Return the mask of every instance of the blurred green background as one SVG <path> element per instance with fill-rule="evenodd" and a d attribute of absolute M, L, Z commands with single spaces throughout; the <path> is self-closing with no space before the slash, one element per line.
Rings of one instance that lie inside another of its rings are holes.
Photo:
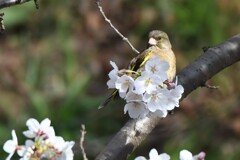
<path fill-rule="evenodd" d="M 124 102 L 120 100 L 111 103 L 108 107 L 97 111 L 98 106 L 110 92 L 107 89 L 106 83 L 108 79 L 107 73 L 112 69 L 108 61 L 113 60 L 120 68 L 124 68 L 135 54 L 129 47 L 109 26 L 103 19 L 96 6 L 94 0 L 54 0 L 50 1 L 40 0 L 40 9 L 36 11 L 33 1 L 21 5 L 3 9 L 6 31 L 0 37 L 0 144 L 11 138 L 11 130 L 15 128 L 21 145 L 25 142 L 21 132 L 27 129 L 25 125 L 26 120 L 32 117 L 40 121 L 47 117 L 51 119 L 57 135 L 63 136 L 65 140 L 72 140 L 79 141 L 81 124 L 85 124 L 87 132 L 85 143 L 86 154 L 92 160 L 129 118 L 123 111 Z M 168 33 L 177 57 L 177 71 L 181 70 L 202 54 L 202 46 L 213 46 L 239 33 L 240 23 L 240 5 L 239 0 L 211 0 L 204 0 L 200 1 L 192 0 L 138 0 L 102 0 L 102 5 L 106 14 L 117 28 L 127 37 L 138 50 L 143 50 L 146 45 L 148 32 L 153 29 L 159 29 Z M 165 152 L 171 155 L 172 159 L 177 159 L 180 149 L 189 149 L 194 155 L 205 150 L 208 160 L 224 159 L 233 160 L 240 159 L 240 64 L 238 63 L 221 72 L 207 83 L 221 87 L 217 90 L 211 90 L 204 88 L 199 88 L 182 101 L 180 108 L 163 120 L 155 130 L 134 153 L 132 157 L 139 155 L 147 156 L 151 148 L 155 148 L 160 152 Z M 81 153 L 78 143 L 73 150 L 76 154 L 75 159 L 81 159 Z M 0 157 L 4 158 L 8 155 L 1 150 Z"/>

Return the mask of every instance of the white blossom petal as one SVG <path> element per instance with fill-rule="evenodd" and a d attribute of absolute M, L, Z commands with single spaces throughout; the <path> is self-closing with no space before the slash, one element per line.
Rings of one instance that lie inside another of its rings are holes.
<path fill-rule="evenodd" d="M 126 100 L 127 104 L 129 102 L 143 102 L 143 95 L 141 94 L 137 94 L 132 91 L 129 91 L 126 96 Z"/>
<path fill-rule="evenodd" d="M 165 118 L 167 116 L 168 112 L 167 110 L 157 110 L 152 114 L 159 117 L 160 118 Z"/>
<path fill-rule="evenodd" d="M 55 133 L 53 129 L 50 125 L 51 122 L 48 118 L 44 119 L 40 124 L 36 119 L 32 118 L 29 118 L 31 119 L 27 120 L 26 125 L 27 125 L 29 130 L 23 132 L 24 135 L 29 138 L 34 138 L 38 136 L 49 136 L 47 137 L 55 135 Z M 42 133 L 39 135 L 37 134 Z M 42 134 L 43 133 L 45 134 Z"/>
<path fill-rule="evenodd" d="M 167 79 L 167 75 L 166 73 L 170 66 L 168 62 L 164 61 L 162 61 L 157 57 L 155 58 L 153 58 L 147 61 L 145 65 L 145 71 L 146 71 L 152 74 L 158 75 L 162 77 L 166 80 Z"/>
<path fill-rule="evenodd" d="M 144 93 L 146 91 L 147 93 L 151 93 L 151 92 L 155 91 L 157 86 L 162 84 L 163 82 L 160 77 L 161 76 L 150 74 L 147 72 L 143 72 L 142 75 L 135 80 L 134 85 L 135 90 L 134 91 L 135 93 L 140 94 Z"/>
<path fill-rule="evenodd" d="M 116 85 L 116 89 L 118 89 L 120 93 L 121 92 L 125 92 L 133 90 L 133 86 L 134 80 L 133 78 L 127 75 L 124 75 L 119 78 L 118 79 L 115 84 Z"/>
<path fill-rule="evenodd" d="M 111 61 L 110 60 L 110 64 L 115 70 L 119 70 L 115 62 Z"/>
<path fill-rule="evenodd" d="M 170 156 L 168 155 L 169 154 L 163 153 L 159 155 L 160 160 L 170 160 Z"/>
<path fill-rule="evenodd" d="M 150 150 L 149 154 L 150 160 L 154 160 L 158 158 L 158 153 L 156 149 L 154 148 Z"/>
<path fill-rule="evenodd" d="M 206 155 L 206 154 L 207 153 L 203 152 L 198 153 L 200 154 L 194 155 L 193 160 L 204 160 Z"/>
<path fill-rule="evenodd" d="M 5 142 L 3 148 L 5 152 L 9 153 L 8 158 L 7 156 L 6 160 L 10 160 L 13 155 L 14 154 L 16 150 L 18 145 L 18 141 L 15 130 L 12 130 L 12 140 L 9 140 Z"/>
<path fill-rule="evenodd" d="M 133 160 L 147 160 L 145 157 L 141 156 L 137 157 Z"/>
<path fill-rule="evenodd" d="M 179 155 L 180 159 L 181 160 L 193 160 L 193 156 L 192 153 L 187 150 L 184 150 L 180 151 L 180 157 Z"/>
<path fill-rule="evenodd" d="M 19 151 L 18 149 L 17 151 L 18 155 L 22 157 L 26 157 L 31 156 L 29 154 L 33 153 L 32 147 L 34 146 L 34 142 L 31 140 L 26 140 L 25 143 L 25 145 L 20 147 Z"/>
<path fill-rule="evenodd" d="M 158 89 L 158 90 L 150 94 L 144 94 L 143 99 L 143 101 L 147 103 L 148 108 L 151 112 L 155 112 L 157 110 L 167 110 L 168 102 L 166 97 L 168 96 L 168 91 L 164 89 Z"/>
<path fill-rule="evenodd" d="M 184 93 L 184 89 L 182 85 L 177 85 L 175 88 L 170 90 L 171 91 L 171 95 L 176 98 L 180 99 L 183 93 Z"/>
<path fill-rule="evenodd" d="M 129 102 L 131 103 L 127 103 L 124 108 L 124 113 L 126 114 L 127 111 L 129 115 L 132 118 L 140 118 L 145 117 L 148 113 L 149 112 L 146 108 L 146 104 L 142 102 Z"/>
<path fill-rule="evenodd" d="M 115 85 L 116 82 L 118 78 L 119 78 L 118 73 L 119 70 L 117 66 L 114 62 L 110 61 L 111 66 L 112 64 L 113 70 L 110 71 L 108 75 L 110 79 L 108 80 L 107 84 L 108 88 L 116 88 Z"/>
<path fill-rule="evenodd" d="M 149 154 L 150 159 L 148 160 L 170 160 L 170 156 L 168 154 L 164 153 L 163 153 L 159 155 L 158 154 L 157 150 L 153 148 L 153 150 L 152 148 Z"/>

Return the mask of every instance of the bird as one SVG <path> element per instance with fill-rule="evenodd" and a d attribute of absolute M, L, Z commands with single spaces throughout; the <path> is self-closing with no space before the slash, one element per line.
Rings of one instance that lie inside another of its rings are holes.
<path fill-rule="evenodd" d="M 174 53 L 172 50 L 172 46 L 169 39 L 168 35 L 164 32 L 159 30 L 152 30 L 148 35 L 148 48 L 146 49 L 138 55 L 131 60 L 128 66 L 128 69 L 132 71 L 137 71 L 140 69 L 144 68 L 145 63 L 150 59 L 158 57 L 161 59 L 159 60 L 165 61 L 169 63 L 169 68 L 167 71 L 168 82 L 172 82 L 176 74 L 176 58 Z M 99 109 L 105 107 L 111 100 L 115 99 L 118 95 L 118 91 L 114 90 L 106 100 L 98 107 Z"/>

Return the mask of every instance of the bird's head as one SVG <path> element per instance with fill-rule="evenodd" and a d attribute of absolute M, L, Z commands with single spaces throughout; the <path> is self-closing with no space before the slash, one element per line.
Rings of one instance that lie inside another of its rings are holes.
<path fill-rule="evenodd" d="M 148 44 L 151 46 L 157 46 L 161 49 L 171 49 L 171 47 L 172 47 L 167 34 L 165 32 L 158 30 L 154 30 L 150 32 L 149 35 L 149 39 Z"/>

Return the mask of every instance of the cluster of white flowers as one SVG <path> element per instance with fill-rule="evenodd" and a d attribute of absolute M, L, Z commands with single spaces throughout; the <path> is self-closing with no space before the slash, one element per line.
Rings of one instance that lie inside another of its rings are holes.
<path fill-rule="evenodd" d="M 20 157 L 21 157 L 20 160 L 39 159 L 44 159 L 65 160 L 72 160 L 73 158 L 73 153 L 72 148 L 75 142 L 71 141 L 64 141 L 64 139 L 63 138 L 59 136 L 55 136 L 55 132 L 52 126 L 50 126 L 51 121 L 48 118 L 44 119 L 40 124 L 36 119 L 30 118 L 26 123 L 28 130 L 23 132 L 24 135 L 28 138 L 30 138 L 25 141 L 25 145 L 19 145 L 15 130 L 12 130 L 12 139 L 5 142 L 3 148 L 5 152 L 9 153 L 9 155 L 6 159 L 6 160 L 10 160 L 14 153 L 17 152 Z"/>
<path fill-rule="evenodd" d="M 182 160 L 203 160 L 205 159 L 205 155 L 207 155 L 203 152 L 200 152 L 200 153 L 194 156 L 193 157 L 192 153 L 187 150 L 182 150 L 181 152 L 180 150 L 179 159 Z M 156 149 L 151 149 L 151 151 L 149 153 L 149 160 L 170 160 L 170 156 L 169 155 L 165 153 L 159 154 L 158 153 Z M 148 160 L 145 157 L 141 156 L 137 157 L 133 160 Z"/>
<path fill-rule="evenodd" d="M 166 61 L 162 61 L 158 58 L 154 58 L 147 61 L 144 67 L 135 72 L 136 71 L 127 70 L 125 69 L 119 70 L 117 66 L 114 62 L 110 61 L 111 66 L 112 64 L 113 70 L 108 74 L 110 79 L 107 83 L 108 88 L 113 88 L 117 89 L 120 97 L 126 100 L 126 104 L 124 108 L 124 113 L 128 112 L 129 116 L 132 118 L 141 118 L 146 116 L 152 113 L 157 116 L 162 117 L 166 117 L 168 111 L 173 110 L 174 108 L 179 106 L 179 100 L 181 97 L 184 90 L 182 86 L 172 82 L 169 82 L 167 76 L 167 70 L 169 69 L 169 65 Z M 171 83 L 171 87 L 168 86 L 169 83 Z"/>

